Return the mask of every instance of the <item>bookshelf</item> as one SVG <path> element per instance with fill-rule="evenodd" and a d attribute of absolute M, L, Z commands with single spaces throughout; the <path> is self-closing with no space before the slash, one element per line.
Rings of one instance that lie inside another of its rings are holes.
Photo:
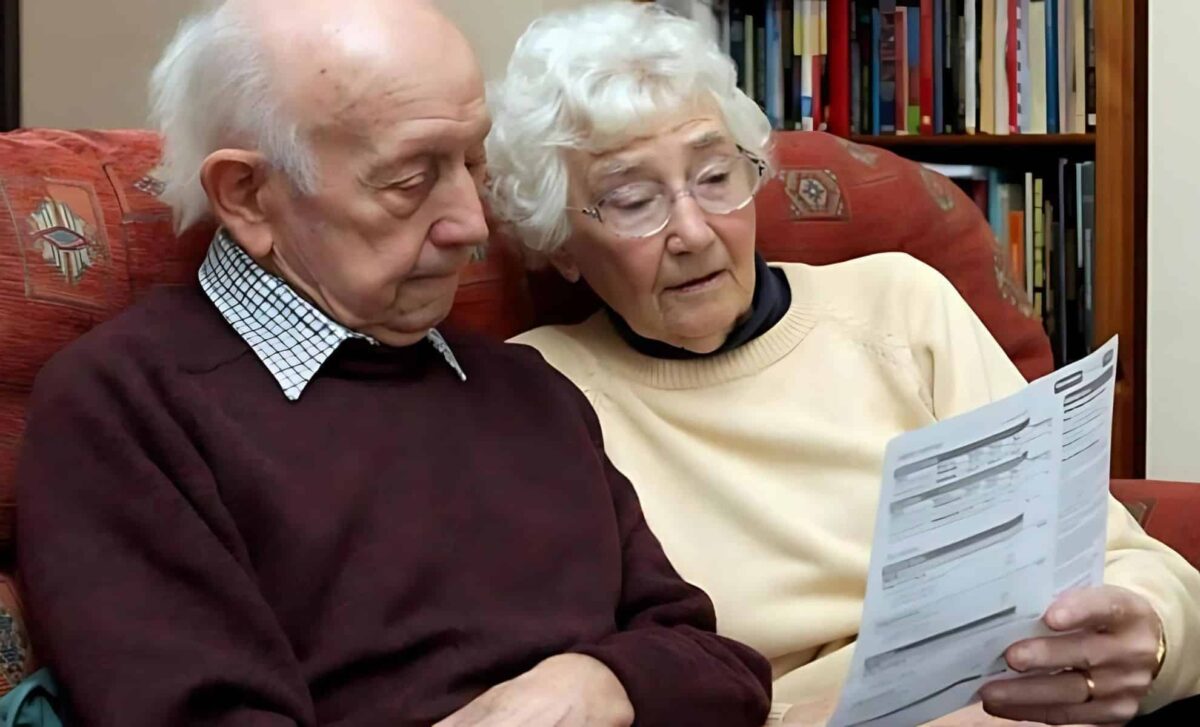
<path fill-rule="evenodd" d="M 1147 175 L 1146 129 L 1148 11 L 1144 0 L 1092 0 L 1095 18 L 1095 131 L 1087 133 L 989 135 L 985 134 L 889 135 L 848 135 L 853 141 L 884 148 L 916 161 L 960 165 L 983 165 L 1023 170 L 1049 170 L 1060 160 L 1095 163 L 1095 239 L 1092 274 L 1093 298 L 1091 341 L 1095 347 L 1117 334 L 1121 339 L 1114 410 L 1113 477 L 1140 478 L 1145 473 L 1146 245 Z M 710 6 L 730 7 L 731 1 L 690 0 L 695 14 Z M 686 2 L 662 2 L 677 10 Z M 901 6 L 920 3 L 900 0 Z"/>

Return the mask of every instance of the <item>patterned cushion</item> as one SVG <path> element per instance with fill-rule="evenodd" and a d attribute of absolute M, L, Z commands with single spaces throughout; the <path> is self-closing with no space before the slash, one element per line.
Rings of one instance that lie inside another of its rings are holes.
<path fill-rule="evenodd" d="M 29 645 L 22 603 L 15 583 L 10 576 L 0 573 L 0 697 L 12 689 L 30 673 L 37 668 Z"/>
<path fill-rule="evenodd" d="M 1048 338 L 1008 268 L 1007 257 L 995 243 L 991 229 L 974 203 L 946 178 L 885 150 L 859 145 L 822 132 L 779 136 L 776 151 L 778 171 L 757 199 L 759 248 L 769 260 L 829 264 L 884 251 L 904 251 L 937 269 L 953 283 L 1021 371 L 1030 380 L 1054 369 Z"/>

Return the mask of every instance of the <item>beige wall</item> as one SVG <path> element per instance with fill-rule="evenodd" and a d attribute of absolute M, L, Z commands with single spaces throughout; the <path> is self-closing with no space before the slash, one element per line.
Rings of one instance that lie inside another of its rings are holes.
<path fill-rule="evenodd" d="M 146 79 L 159 53 L 183 17 L 203 5 L 202 0 L 21 0 L 22 40 L 23 125 L 68 128 L 102 128 L 141 127 L 146 125 Z M 584 4 L 585 0 L 438 0 L 450 16 L 460 24 L 475 45 L 489 79 L 501 74 L 515 41 L 533 18 L 551 10 Z"/>
<path fill-rule="evenodd" d="M 498 78 L 503 72 L 516 41 L 532 20 L 543 14 L 556 10 L 585 5 L 590 0 L 436 0 L 446 12 L 464 31 L 475 47 L 488 80 Z"/>
<path fill-rule="evenodd" d="M 186 13 L 201 6 L 200 0 L 21 0 L 22 50 L 22 125 L 68 128 L 110 128 L 146 126 L 147 76 L 162 48 Z"/>
<path fill-rule="evenodd" d="M 1200 1 L 1162 0 L 1150 3 L 1149 114 L 1148 391 L 1147 473 L 1152 477 L 1200 482 L 1200 267 L 1200 241 L 1196 213 L 1200 206 L 1200 188 L 1196 181 L 1196 170 L 1200 168 L 1200 144 L 1195 141 L 1195 120 L 1200 111 L 1200 77 L 1195 68 L 1195 28 L 1200 27 Z"/>

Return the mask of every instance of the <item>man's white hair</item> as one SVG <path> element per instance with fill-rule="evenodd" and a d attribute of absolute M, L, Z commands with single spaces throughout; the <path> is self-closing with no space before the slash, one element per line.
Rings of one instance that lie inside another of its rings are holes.
<path fill-rule="evenodd" d="M 543 252 L 554 251 L 571 233 L 566 211 L 569 181 L 565 152 L 570 149 L 598 152 L 617 148 L 654 129 L 665 115 L 698 103 L 714 104 L 738 145 L 765 160 L 771 129 L 764 112 L 737 87 L 736 67 L 699 23 L 671 15 L 655 5 L 615 2 L 552 14 L 534 22 L 519 40 L 503 80 L 488 88 L 494 127 L 487 143 L 490 170 L 489 197 L 495 214 L 512 225 L 528 248 Z"/>
<path fill-rule="evenodd" d="M 272 166 L 282 171 L 298 191 L 311 194 L 316 188 L 316 165 L 300 124 L 286 116 L 280 94 L 272 79 L 261 36 L 245 16 L 224 2 L 184 21 L 153 72 L 150 83 L 152 121 L 163 138 L 163 156 L 155 175 L 165 186 L 161 198 L 174 209 L 177 230 L 182 231 L 209 215 L 209 202 L 199 177 L 207 156 L 222 148 L 244 148 L 261 152 Z"/>

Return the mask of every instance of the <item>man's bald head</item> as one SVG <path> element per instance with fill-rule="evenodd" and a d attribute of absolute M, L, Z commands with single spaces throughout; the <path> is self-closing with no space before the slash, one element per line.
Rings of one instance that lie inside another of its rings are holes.
<path fill-rule="evenodd" d="M 181 230 L 209 214 L 208 201 L 199 179 L 200 165 L 211 152 L 226 146 L 255 147 L 291 176 L 298 189 L 311 190 L 317 171 L 306 144 L 313 133 L 347 130 L 356 133 L 387 116 L 389 98 L 411 86 L 437 84 L 457 95 L 482 93 L 482 76 L 473 52 L 459 30 L 428 0 L 226 0 L 209 11 L 185 21 L 156 68 L 151 80 L 152 120 L 164 138 L 163 160 L 157 174 L 164 183 L 163 199 L 174 208 Z"/>
<path fill-rule="evenodd" d="M 433 80 L 452 93 L 467 84 L 481 87 L 482 77 L 472 49 L 460 31 L 429 0 L 290 0 L 285 13 L 280 13 L 278 0 L 228 0 L 231 8 L 250 23 L 258 34 L 284 109 L 305 127 L 316 129 L 373 123 L 391 98 L 409 88 Z"/>

